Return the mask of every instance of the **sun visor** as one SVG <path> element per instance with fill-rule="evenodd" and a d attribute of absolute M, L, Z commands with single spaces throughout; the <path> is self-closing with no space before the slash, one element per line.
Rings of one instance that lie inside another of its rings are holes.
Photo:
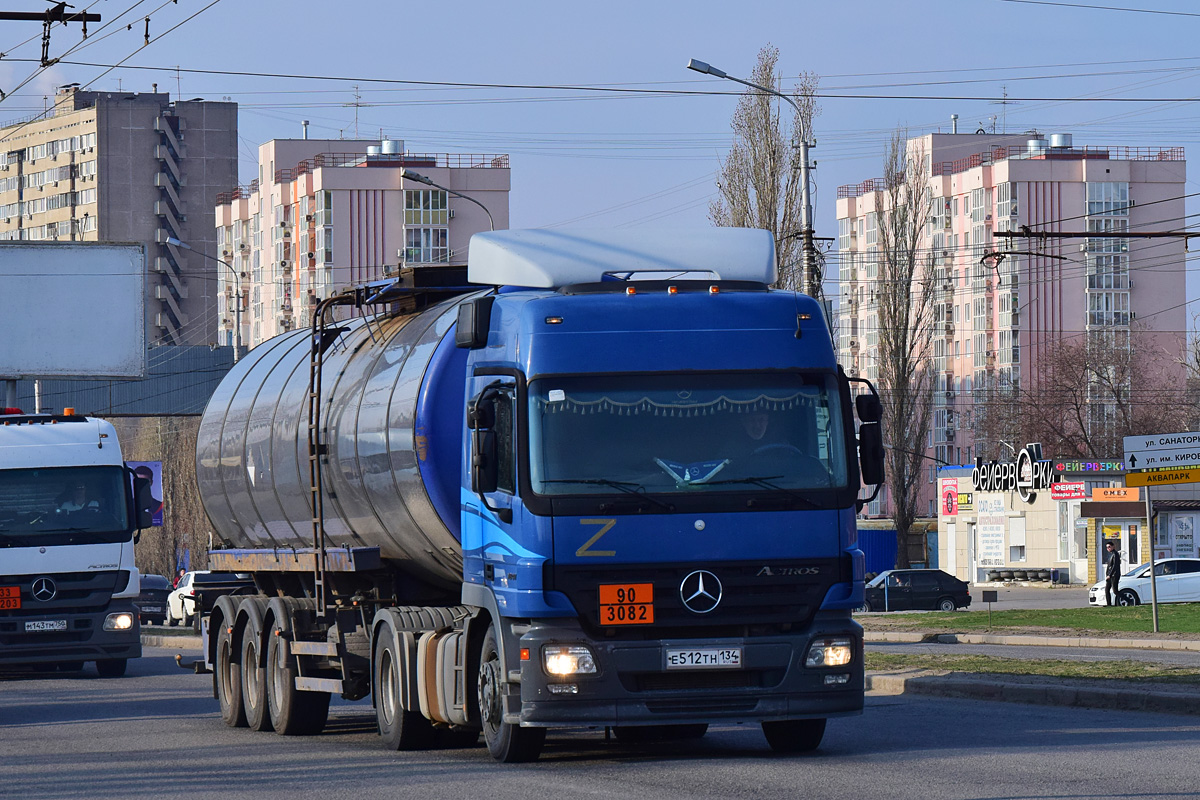
<path fill-rule="evenodd" d="M 769 230 L 718 227 L 689 230 L 572 230 L 535 229 L 511 230 L 477 233 L 469 241 L 468 280 L 474 284 L 554 289 L 569 285 L 613 279 L 665 279 L 678 278 L 738 280 L 772 284 L 776 278 L 774 239 Z"/>

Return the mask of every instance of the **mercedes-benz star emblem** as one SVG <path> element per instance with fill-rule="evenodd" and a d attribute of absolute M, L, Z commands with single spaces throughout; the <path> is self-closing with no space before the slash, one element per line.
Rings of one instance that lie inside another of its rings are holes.
<path fill-rule="evenodd" d="M 688 574 L 683 580 L 680 586 L 680 595 L 684 606 L 694 613 L 705 614 L 714 610 L 719 604 L 722 598 L 722 584 L 715 574 L 706 570 L 697 570 Z"/>
<path fill-rule="evenodd" d="M 39 577 L 32 583 L 32 595 L 34 599 L 43 602 L 47 602 L 54 599 L 57 593 L 57 588 L 53 580 L 47 577 Z"/>

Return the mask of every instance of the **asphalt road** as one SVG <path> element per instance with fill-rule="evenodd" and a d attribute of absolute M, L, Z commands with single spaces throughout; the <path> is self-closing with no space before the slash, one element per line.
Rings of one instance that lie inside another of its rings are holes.
<path fill-rule="evenodd" d="M 549 798 L 611 796 L 649 798 L 819 797 L 825 800 L 872 797 L 907 798 L 1194 798 L 1200 785 L 1200 760 L 1193 758 L 1200 740 L 1200 723 L 1192 717 L 893 696 L 869 697 L 865 716 L 831 721 L 822 749 L 810 756 L 783 758 L 772 755 L 756 726 L 719 726 L 698 743 L 631 746 L 604 740 L 603 731 L 573 731 L 551 735 L 543 759 L 532 765 L 498 765 L 481 748 L 410 753 L 387 752 L 379 746 L 369 703 L 336 704 L 325 735 L 296 738 L 224 728 L 219 719 L 208 676 L 196 676 L 174 667 L 172 650 L 149 648 L 124 679 L 100 680 L 92 670 L 36 676 L 0 674 L 0 795 L 41 800 L 151 798 L 258 800 L 351 797 L 360 800 L 414 796 L 425 798 Z"/>

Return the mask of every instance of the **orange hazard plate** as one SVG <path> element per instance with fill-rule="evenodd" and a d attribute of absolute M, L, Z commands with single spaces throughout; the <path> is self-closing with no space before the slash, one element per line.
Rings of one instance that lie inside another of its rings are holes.
<path fill-rule="evenodd" d="M 21 608 L 20 590 L 18 586 L 0 586 L 0 610 L 15 610 Z"/>
<path fill-rule="evenodd" d="M 649 583 L 637 584 L 608 584 L 599 586 L 600 625 L 650 624 L 654 623 L 653 584 Z"/>

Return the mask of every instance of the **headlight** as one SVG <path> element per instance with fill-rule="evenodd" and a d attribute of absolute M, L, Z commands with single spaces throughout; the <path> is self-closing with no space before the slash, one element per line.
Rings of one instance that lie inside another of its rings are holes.
<path fill-rule="evenodd" d="M 851 662 L 853 654 L 853 644 L 850 638 L 841 637 L 817 640 L 810 645 L 805 662 L 805 667 L 828 667 L 845 666 Z"/>
<path fill-rule="evenodd" d="M 103 625 L 103 630 L 108 631 L 120 631 L 133 629 L 134 623 L 134 618 L 132 614 L 124 612 L 107 615 Z"/>
<path fill-rule="evenodd" d="M 593 674 L 597 672 L 594 656 L 588 647 L 580 645 L 546 645 L 542 649 L 544 668 L 549 675 L 564 676 L 582 674 Z"/>

